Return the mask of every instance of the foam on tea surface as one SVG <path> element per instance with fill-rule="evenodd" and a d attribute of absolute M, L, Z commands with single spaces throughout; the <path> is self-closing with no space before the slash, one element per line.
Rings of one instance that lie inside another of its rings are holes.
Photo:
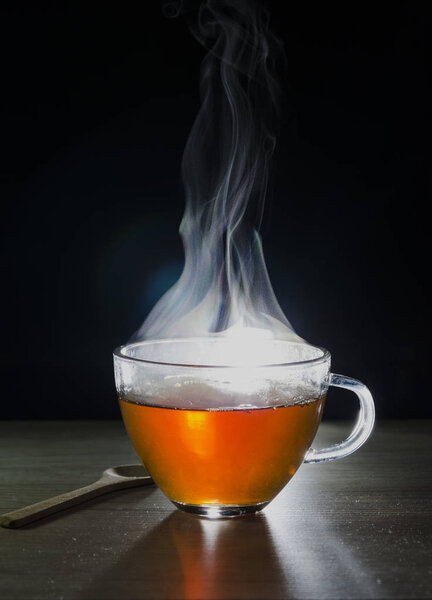
<path fill-rule="evenodd" d="M 127 402 L 171 408 L 202 410 L 240 410 L 281 406 L 300 405 L 305 405 L 318 399 L 316 389 L 298 386 L 294 387 L 286 383 L 263 380 L 259 382 L 201 381 L 197 379 L 174 377 L 168 377 L 166 381 L 156 386 L 150 383 L 122 398 Z M 249 387 L 249 391 L 239 389 L 242 384 Z"/>

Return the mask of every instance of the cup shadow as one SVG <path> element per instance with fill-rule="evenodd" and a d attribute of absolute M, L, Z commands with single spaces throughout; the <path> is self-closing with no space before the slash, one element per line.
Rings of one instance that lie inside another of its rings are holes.
<path fill-rule="evenodd" d="M 274 599 L 287 598 L 289 593 L 265 514 L 260 514 L 239 518 L 212 521 L 189 515 L 176 510 L 140 540 L 90 586 L 83 597 L 104 597 L 108 589 L 110 598 L 156 598 L 198 600 L 237 598 L 259 599 L 265 597 Z"/>

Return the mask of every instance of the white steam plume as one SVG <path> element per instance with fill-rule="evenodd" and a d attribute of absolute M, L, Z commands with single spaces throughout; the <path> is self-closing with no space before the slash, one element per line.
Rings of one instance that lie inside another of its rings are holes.
<path fill-rule="evenodd" d="M 186 206 L 180 229 L 185 251 L 185 265 L 179 280 L 158 302 L 134 337 L 134 341 L 146 339 L 240 335 L 300 341 L 278 304 L 269 279 L 257 230 L 262 216 L 267 188 L 269 165 L 275 143 L 273 124 L 277 115 L 278 88 L 275 74 L 274 59 L 281 51 L 280 43 L 269 30 L 267 14 L 252 0 L 207 0 L 201 3 L 196 20 L 190 27 L 194 37 L 209 50 L 202 64 L 200 88 L 202 103 L 186 144 L 182 165 L 182 172 L 186 196 Z M 174 15 L 178 12 L 171 1 L 167 13 Z"/>

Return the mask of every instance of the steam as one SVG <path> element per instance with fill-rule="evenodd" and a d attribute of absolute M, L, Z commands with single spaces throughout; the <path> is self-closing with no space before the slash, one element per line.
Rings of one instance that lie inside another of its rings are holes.
<path fill-rule="evenodd" d="M 279 305 L 272 288 L 265 263 L 258 229 L 262 218 L 267 190 L 270 160 L 275 146 L 274 124 L 277 118 L 279 93 L 275 71 L 275 58 L 281 55 L 281 44 L 269 30 L 268 17 L 262 7 L 250 0 L 205 0 L 200 5 L 196 21 L 190 25 L 193 35 L 208 51 L 202 63 L 200 86 L 202 103 L 186 144 L 182 164 L 182 173 L 186 197 L 186 207 L 180 228 L 185 254 L 184 269 L 178 281 L 156 304 L 133 339 L 181 338 L 237 335 L 247 339 L 264 338 L 299 340 Z M 176 16 L 181 9 L 181 4 L 170 2 L 165 14 Z"/>

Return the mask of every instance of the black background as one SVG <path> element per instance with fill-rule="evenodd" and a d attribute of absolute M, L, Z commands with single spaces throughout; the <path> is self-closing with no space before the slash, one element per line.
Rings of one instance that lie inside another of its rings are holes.
<path fill-rule="evenodd" d="M 184 206 L 180 170 L 183 147 L 199 105 L 198 89 L 199 67 L 204 53 L 181 19 L 164 18 L 160 2 L 2 2 L 0 32 L 2 71 L 1 163 L 3 268 L 2 283 L 2 418 L 118 418 L 110 352 L 134 332 L 158 298 L 179 277 L 183 256 L 178 229 Z M 422 211 L 425 183 L 423 153 L 424 68 L 422 54 L 422 4 L 414 2 L 389 3 L 301 3 L 267 2 L 274 30 L 284 42 L 287 56 L 285 117 L 280 130 L 272 177 L 272 187 L 262 232 L 267 263 L 278 300 L 298 333 L 312 343 L 327 347 L 333 354 L 332 369 L 360 379 L 369 385 L 375 397 L 379 417 L 430 417 L 426 281 L 430 278 L 427 259 L 429 219 Z M 352 416 L 356 402 L 342 392 L 332 392 L 326 411 L 329 417 Z"/>

